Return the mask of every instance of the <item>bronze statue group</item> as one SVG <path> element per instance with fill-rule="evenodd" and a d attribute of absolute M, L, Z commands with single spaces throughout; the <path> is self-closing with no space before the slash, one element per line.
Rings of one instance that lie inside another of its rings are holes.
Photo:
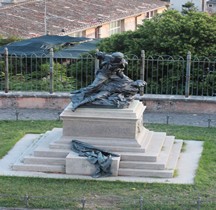
<path fill-rule="evenodd" d="M 99 52 L 95 55 L 100 61 L 100 66 L 96 73 L 94 81 L 88 86 L 71 92 L 72 96 L 71 95 L 72 107 L 72 111 L 75 111 L 79 106 L 84 105 L 88 105 L 102 107 L 123 108 L 127 108 L 132 100 L 133 100 L 135 95 L 139 92 L 140 88 L 146 85 L 145 81 L 139 80 L 134 81 L 124 74 L 124 70 L 126 69 L 128 64 L 124 57 L 124 54 L 120 52 L 115 52 L 111 54 L 107 54 L 103 52 Z"/>

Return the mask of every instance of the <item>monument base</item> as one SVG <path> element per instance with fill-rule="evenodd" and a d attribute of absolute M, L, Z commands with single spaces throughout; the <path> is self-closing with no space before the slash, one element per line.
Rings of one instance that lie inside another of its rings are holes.
<path fill-rule="evenodd" d="M 85 157 L 80 157 L 71 150 L 72 146 L 72 140 L 79 140 L 111 153 L 119 154 L 119 158 L 113 157 L 113 161 L 111 169 L 113 176 L 153 177 L 172 178 L 179 158 L 183 141 L 181 140 L 176 140 L 174 136 L 168 136 L 163 132 L 156 132 L 150 131 L 143 126 L 143 113 L 145 108 L 141 102 L 137 101 L 133 101 L 129 107 L 125 109 L 93 108 L 83 107 L 78 108 L 75 112 L 71 112 L 71 104 L 64 110 L 60 116 L 63 121 L 63 129 L 54 129 L 43 136 L 38 145 L 29 154 L 22 156 L 22 163 L 18 163 L 13 165 L 14 170 L 46 172 L 80 175 L 92 175 L 95 171 L 95 166 L 90 164 Z"/>

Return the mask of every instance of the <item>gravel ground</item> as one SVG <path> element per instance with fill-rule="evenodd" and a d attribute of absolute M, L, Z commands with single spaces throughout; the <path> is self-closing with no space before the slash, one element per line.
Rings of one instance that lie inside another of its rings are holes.
<path fill-rule="evenodd" d="M 150 113 L 146 112 L 145 114 L 144 112 L 144 122 L 147 123 L 157 123 L 166 124 L 185 125 L 195 126 L 204 127 L 216 127 L 216 114 L 195 114 L 175 113 Z"/>
<path fill-rule="evenodd" d="M 7 108 L 9 109 L 0 109 L 0 120 L 55 120 L 59 119 L 60 112 L 61 113 L 63 110 L 44 109 L 11 109 Z"/>
<path fill-rule="evenodd" d="M 144 123 L 153 123 L 168 124 L 185 125 L 189 125 L 203 127 L 216 127 L 216 114 L 196 114 L 174 113 L 163 113 L 149 112 L 145 111 L 144 116 Z M 0 109 L 0 120 L 58 120 L 60 113 L 64 110 L 42 109 L 12 109 L 9 108 L 5 109 Z"/>

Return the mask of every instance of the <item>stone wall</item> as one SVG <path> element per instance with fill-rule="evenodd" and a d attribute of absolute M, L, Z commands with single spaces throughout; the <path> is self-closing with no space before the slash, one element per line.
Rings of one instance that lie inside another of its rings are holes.
<path fill-rule="evenodd" d="M 216 97 L 195 96 L 190 96 L 187 98 L 183 96 L 177 95 L 159 95 L 147 94 L 142 97 L 138 97 L 147 107 L 146 111 L 159 112 L 166 112 L 187 113 L 205 113 L 207 114 L 216 113 Z"/>
<path fill-rule="evenodd" d="M 206 114 L 216 113 L 216 97 L 189 96 L 188 98 L 178 95 L 160 95 L 146 94 L 143 96 L 136 96 L 140 100 L 147 106 L 146 111 L 153 112 L 166 112 L 187 113 L 208 113 Z M 14 92 L 8 93 L 0 92 L 0 108 L 27 108 L 50 109 L 57 109 L 61 110 L 65 108 L 70 102 L 70 93 L 54 93 L 52 94 L 44 92 Z"/>
<path fill-rule="evenodd" d="M 49 109 L 64 109 L 70 102 L 70 94 L 68 93 L 53 93 L 53 94 L 42 92 L 43 93 L 37 92 L 14 92 L 10 93 L 0 93 L 0 108 L 28 108 Z"/>

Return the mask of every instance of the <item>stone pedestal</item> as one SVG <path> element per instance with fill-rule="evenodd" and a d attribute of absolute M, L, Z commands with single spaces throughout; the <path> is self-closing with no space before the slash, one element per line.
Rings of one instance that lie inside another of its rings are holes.
<path fill-rule="evenodd" d="M 138 136 L 143 126 L 143 113 L 145 109 L 141 102 L 137 101 L 133 101 L 128 109 L 120 109 L 98 108 L 90 108 L 80 107 L 74 112 L 71 111 L 71 104 L 68 105 L 66 109 L 62 112 L 60 116 L 63 121 L 63 136 L 84 137 L 94 137 L 117 138 L 132 138 L 136 139 Z"/>

